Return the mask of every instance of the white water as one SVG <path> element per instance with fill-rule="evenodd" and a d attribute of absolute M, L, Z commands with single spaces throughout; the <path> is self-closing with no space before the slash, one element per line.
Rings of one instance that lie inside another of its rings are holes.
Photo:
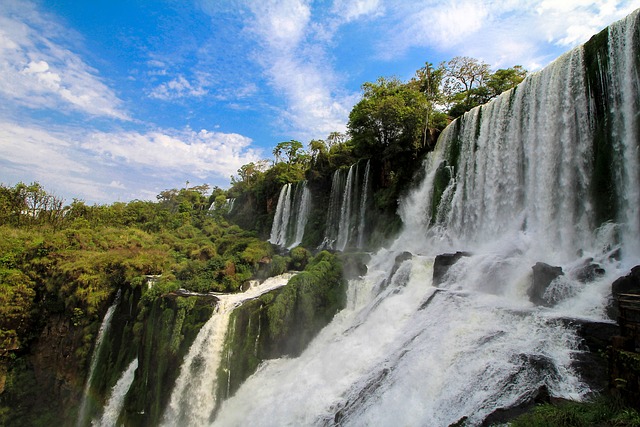
<path fill-rule="evenodd" d="M 163 418 L 162 425 L 169 427 L 181 425 L 190 426 L 200 426 L 207 425 L 216 404 L 217 371 L 221 361 L 224 342 L 228 327 L 231 312 L 244 301 L 255 298 L 269 291 L 284 286 L 293 275 L 292 272 L 275 277 L 269 278 L 260 284 L 253 286 L 243 293 L 223 295 L 217 295 L 219 302 L 213 315 L 201 329 L 183 362 L 167 408 Z"/>
<path fill-rule="evenodd" d="M 291 212 L 291 196 L 290 196 L 292 184 L 288 183 L 283 186 L 280 192 L 272 227 L 269 242 L 276 245 L 282 246 L 286 244 L 288 223 Z"/>
<path fill-rule="evenodd" d="M 308 219 L 311 206 L 311 194 L 306 184 L 308 184 L 304 181 L 297 186 L 295 197 L 295 215 L 292 219 L 296 220 L 293 223 L 294 227 L 293 234 L 295 237 L 292 243 L 287 247 L 290 249 L 298 246 L 303 240 L 305 229 Z"/>
<path fill-rule="evenodd" d="M 354 176 L 354 170 L 356 170 L 356 166 L 355 164 L 350 167 L 347 175 L 341 207 L 341 211 L 336 245 L 335 249 L 343 252 L 348 243 L 351 231 L 351 213 L 353 194 L 354 180 L 358 178 Z"/>
<path fill-rule="evenodd" d="M 358 235 L 357 244 L 357 248 L 363 248 L 365 243 L 365 237 L 367 214 L 369 194 L 371 190 L 370 177 L 371 173 L 370 168 L 370 160 L 367 160 L 364 175 L 364 179 L 362 187 L 362 194 L 360 202 L 359 211 Z"/>
<path fill-rule="evenodd" d="M 117 421 L 123 406 L 126 395 L 128 392 L 135 377 L 135 372 L 138 366 L 138 360 L 136 357 L 129 365 L 115 385 L 112 389 L 110 396 L 105 407 L 104 412 L 100 420 L 95 419 L 92 423 L 92 426 L 101 427 L 109 427 L 116 426 Z"/>
<path fill-rule="evenodd" d="M 320 248 L 344 251 L 347 247 L 354 246 L 361 248 L 365 245 L 365 235 L 369 197 L 371 190 L 370 178 L 371 174 L 370 167 L 370 161 L 368 160 L 362 174 L 359 163 L 351 165 L 347 171 L 340 169 L 335 171 L 332 180 L 332 184 L 325 229 L 325 236 Z"/>
<path fill-rule="evenodd" d="M 299 245 L 302 241 L 310 210 L 311 204 L 311 195 L 305 180 L 295 185 L 289 183 L 284 185 L 281 189 L 272 226 L 269 242 L 290 249 Z"/>
<path fill-rule="evenodd" d="M 91 388 L 91 384 L 95 370 L 97 366 L 98 360 L 102 347 L 102 343 L 110 327 L 112 318 L 116 308 L 119 303 L 121 294 L 121 290 L 119 290 L 112 305 L 108 309 L 104 317 L 100 327 L 98 333 L 94 346 L 94 350 L 92 356 L 89 370 L 78 414 L 77 425 L 79 427 L 84 426 L 88 421 L 88 400 L 90 396 Z"/>
<path fill-rule="evenodd" d="M 512 407 L 529 398 L 543 385 L 553 396 L 581 400 L 591 392 L 571 363 L 582 350 L 575 330 L 564 319 L 608 321 L 605 312 L 612 281 L 640 261 L 638 204 L 638 144 L 637 127 L 638 74 L 628 33 L 635 27 L 637 12 L 612 28 L 610 42 L 613 60 L 609 71 L 611 97 L 617 97 L 612 116 L 618 146 L 614 169 L 619 171 L 620 222 L 597 227 L 591 195 L 592 124 L 586 87 L 581 47 L 568 53 L 541 72 L 529 76 L 517 89 L 462 117 L 457 130 L 450 126 L 426 161 L 426 178 L 399 208 L 406 228 L 389 249 L 382 249 L 372 258 L 366 278 L 349 282 L 347 305 L 299 357 L 267 361 L 230 399 L 224 402 L 213 425 L 229 426 L 336 425 L 411 425 L 446 426 L 467 416 L 467 425 L 478 425 L 496 409 Z M 551 284 L 545 296 L 554 302 L 551 307 L 535 306 L 526 295 L 531 282 L 531 266 L 540 261 L 561 266 L 566 274 Z M 472 253 L 452 266 L 439 288 L 432 287 L 432 265 L 435 254 L 463 249 Z M 446 166 L 453 174 L 432 219 L 433 183 L 438 169 Z M 606 270 L 605 275 L 585 284 L 572 279 L 579 266 L 591 258 Z M 386 281 L 397 254 L 409 250 L 414 256 L 401 264 L 390 281 Z M 443 165 L 457 139 L 461 141 L 459 163 Z M 621 247 L 621 261 L 609 256 Z M 615 240 L 621 229 L 622 242 Z"/>

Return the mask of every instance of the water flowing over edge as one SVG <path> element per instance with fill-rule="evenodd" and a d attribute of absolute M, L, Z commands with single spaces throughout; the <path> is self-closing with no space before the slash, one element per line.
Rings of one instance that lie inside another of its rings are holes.
<path fill-rule="evenodd" d="M 102 347 L 102 343 L 110 327 L 113 315 L 120 301 L 121 291 L 120 288 L 112 305 L 108 309 L 104 317 L 98 332 L 91 359 L 89 371 L 86 381 L 78 415 L 77 426 L 80 427 L 84 426 L 88 421 L 87 406 L 91 388 L 91 384 L 98 360 Z"/>
<path fill-rule="evenodd" d="M 594 112 L 582 46 L 568 53 L 541 72 L 531 75 L 519 87 L 468 113 L 444 131 L 434 152 L 425 160 L 426 179 L 400 206 L 405 230 L 389 249 L 381 249 L 370 262 L 367 277 L 349 282 L 348 306 L 327 326 L 299 358 L 268 361 L 223 405 L 214 425 L 346 425 L 395 424 L 447 426 L 465 417 L 467 425 L 478 425 L 494 410 L 518 405 L 544 387 L 554 396 L 579 400 L 591 393 L 572 363 L 583 350 L 571 319 L 608 322 L 605 312 L 611 282 L 638 261 L 638 150 L 637 123 L 638 83 L 636 33 L 638 11 L 609 29 L 610 68 L 600 71 L 616 82 L 608 86 L 615 144 L 618 192 L 617 221 L 599 224 L 593 187 Z M 530 302 L 531 267 L 541 260 L 561 266 L 565 274 L 551 283 L 545 292 L 546 306 Z M 451 268 L 438 288 L 432 285 L 434 255 L 455 250 L 471 251 Z M 606 273 L 585 281 L 578 278 L 582 268 L 594 262 Z M 406 250 L 413 254 L 394 267 L 394 260 Z"/>
<path fill-rule="evenodd" d="M 217 371 L 221 361 L 225 337 L 227 333 L 230 316 L 234 309 L 244 301 L 255 298 L 265 293 L 286 285 L 294 273 L 285 274 L 267 279 L 263 282 L 253 286 L 243 293 L 218 295 L 219 301 L 215 311 L 209 321 L 202 327 L 183 362 L 161 424 L 168 427 L 179 425 L 200 426 L 207 425 L 216 405 Z"/>

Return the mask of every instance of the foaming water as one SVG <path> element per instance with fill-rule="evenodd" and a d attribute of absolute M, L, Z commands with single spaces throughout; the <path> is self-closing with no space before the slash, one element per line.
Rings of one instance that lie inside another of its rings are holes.
<path fill-rule="evenodd" d="M 119 289 L 114 301 L 107 311 L 100 326 L 97 337 L 95 342 L 88 373 L 78 415 L 77 424 L 78 427 L 84 426 L 90 420 L 89 413 L 88 401 L 91 391 L 91 385 L 102 347 L 102 345 L 104 338 L 108 332 L 111 325 L 111 320 L 120 301 L 121 291 Z"/>
<path fill-rule="evenodd" d="M 125 398 L 133 382 L 135 376 L 135 372 L 138 366 L 138 360 L 136 357 L 129 365 L 115 385 L 112 389 L 101 419 L 92 421 L 92 426 L 99 427 L 111 427 L 117 425 L 117 421 L 123 406 Z"/>
<path fill-rule="evenodd" d="M 212 316 L 201 329 L 183 362 L 167 408 L 163 418 L 162 424 L 168 427 L 180 425 L 197 426 L 207 425 L 216 405 L 217 370 L 222 359 L 222 352 L 231 314 L 233 310 L 245 300 L 255 298 L 267 292 L 286 285 L 293 274 L 289 273 L 270 278 L 259 284 L 251 287 L 243 293 L 218 295 L 219 301 Z"/>
<path fill-rule="evenodd" d="M 422 425 L 445 426 L 465 418 L 467 425 L 478 425 L 495 410 L 524 403 L 543 388 L 554 396 L 580 401 L 593 392 L 576 369 L 574 362 L 584 350 L 571 320 L 610 322 L 606 314 L 611 282 L 640 260 L 638 141 L 637 129 L 638 91 L 636 12 L 609 29 L 609 62 L 600 71 L 612 107 L 605 118 L 596 118 L 583 47 L 572 50 L 542 71 L 529 76 L 520 86 L 457 120 L 444 131 L 434 152 L 427 157 L 423 182 L 400 203 L 404 229 L 393 245 L 374 254 L 365 277 L 349 282 L 347 307 L 321 332 L 300 357 L 267 361 L 240 388 L 236 394 L 224 403 L 213 425 Z M 606 146 L 613 151 L 611 169 L 615 171 L 616 216 L 601 224 L 597 211 L 600 195 L 594 193 L 596 120 L 612 123 Z M 538 261 L 561 267 L 564 274 L 552 281 L 541 296 L 541 305 L 531 303 L 532 268 Z M 451 251 L 469 252 L 450 268 L 437 288 L 432 285 L 434 256 Z M 596 266 L 600 274 L 580 279 L 583 266 Z"/>

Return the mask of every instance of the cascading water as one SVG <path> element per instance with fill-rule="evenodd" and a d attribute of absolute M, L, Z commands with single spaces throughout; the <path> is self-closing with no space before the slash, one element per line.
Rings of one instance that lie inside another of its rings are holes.
<path fill-rule="evenodd" d="M 336 170 L 333 175 L 329 206 L 327 212 L 327 217 L 324 240 L 320 246 L 321 248 L 332 249 L 343 251 L 350 246 L 364 247 L 368 205 L 371 188 L 370 178 L 371 174 L 369 159 L 362 174 L 360 163 L 353 164 L 346 172 L 342 169 Z"/>
<path fill-rule="evenodd" d="M 169 403 L 163 418 L 163 426 L 175 426 L 179 425 L 198 426 L 207 425 L 216 405 L 217 371 L 223 356 L 222 352 L 230 318 L 232 311 L 244 301 L 255 298 L 267 292 L 286 285 L 293 274 L 288 273 L 279 276 L 270 278 L 258 285 L 251 287 L 243 293 L 218 295 L 219 300 L 216 310 L 209 321 L 202 327 L 190 349 L 180 369 L 180 373 L 171 395 Z"/>
<path fill-rule="evenodd" d="M 104 317 L 98 332 L 94 347 L 94 350 L 92 355 L 88 374 L 78 414 L 77 425 L 79 427 L 85 426 L 88 422 L 89 410 L 89 400 L 91 392 L 91 385 L 94 373 L 96 369 L 104 338 L 108 332 L 110 327 L 112 318 L 119 302 L 120 302 L 121 290 L 118 290 L 116 297 L 113 303 L 108 309 Z"/>
<path fill-rule="evenodd" d="M 286 244 L 288 224 L 291 212 L 291 196 L 290 196 L 292 184 L 287 182 L 281 189 L 279 196 L 272 226 L 269 242 L 276 245 L 283 246 Z"/>
<path fill-rule="evenodd" d="M 101 418 L 92 422 L 92 426 L 101 427 L 111 427 L 117 425 L 118 418 L 122 409 L 126 395 L 130 388 L 135 376 L 135 372 L 138 366 L 138 360 L 137 358 L 132 361 L 116 384 L 112 389 L 111 394 L 108 400 Z"/>
<path fill-rule="evenodd" d="M 583 350 L 572 321 L 610 322 L 605 313 L 612 281 L 640 261 L 638 143 L 636 112 L 638 108 L 638 11 L 608 29 L 608 45 L 578 47 L 489 104 L 465 114 L 442 133 L 435 151 L 425 160 L 425 181 L 400 204 L 404 230 L 391 247 L 373 255 L 366 277 L 349 283 L 347 308 L 338 314 L 299 357 L 267 361 L 221 408 L 213 425 L 415 425 L 446 426 L 464 419 L 467 425 L 479 425 L 497 409 L 513 407 L 533 397 L 543 386 L 552 396 L 580 400 L 592 392 L 573 363 Z M 602 223 L 600 199 L 605 197 L 594 190 L 603 167 L 599 161 L 604 145 L 611 153 L 616 199 L 616 217 Z M 532 266 L 540 261 L 561 266 L 566 274 L 553 281 L 544 293 L 544 307 L 532 303 L 528 295 L 532 281 Z M 432 282 L 434 256 L 456 250 L 470 251 L 452 266 L 437 286 Z M 593 80 L 605 86 L 609 108 L 598 111 Z M 585 61 L 589 49 L 605 49 L 609 60 L 596 64 Z M 580 280 L 582 267 L 591 263 L 603 268 L 603 274 Z M 596 127 L 604 121 L 610 127 L 607 136 Z"/>
<path fill-rule="evenodd" d="M 281 189 L 272 226 L 269 242 L 279 246 L 290 248 L 298 246 L 302 241 L 310 210 L 311 200 L 311 195 L 306 180 L 294 185 L 290 183 L 284 185 Z"/>

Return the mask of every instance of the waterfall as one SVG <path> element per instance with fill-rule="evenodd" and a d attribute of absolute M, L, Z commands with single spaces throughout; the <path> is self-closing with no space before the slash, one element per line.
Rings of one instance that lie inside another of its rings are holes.
<path fill-rule="evenodd" d="M 274 217 L 269 241 L 273 244 L 281 246 L 285 245 L 287 237 L 287 232 L 290 214 L 291 212 L 291 198 L 290 196 L 292 183 L 288 183 L 283 186 L 280 192 Z"/>
<path fill-rule="evenodd" d="M 195 426 L 206 426 L 216 406 L 217 371 L 223 356 L 222 352 L 231 312 L 244 301 L 255 298 L 267 292 L 286 285 L 293 274 L 288 273 L 275 277 L 269 278 L 259 285 L 251 287 L 243 293 L 218 295 L 219 300 L 216 310 L 209 321 L 202 327 L 184 360 L 182 365 L 163 418 L 163 425 L 168 426 L 184 425 Z"/>
<path fill-rule="evenodd" d="M 279 246 L 283 246 L 290 249 L 299 245 L 302 241 L 310 210 L 311 202 L 311 195 L 307 185 L 307 181 L 302 181 L 296 185 L 289 183 L 284 185 L 280 192 L 272 226 L 269 242 Z"/>
<path fill-rule="evenodd" d="M 332 176 L 332 182 L 326 221 L 325 228 L 325 236 L 320 246 L 321 248 L 328 249 L 334 249 L 338 235 L 338 227 L 341 221 L 341 215 L 345 182 L 344 171 L 343 169 L 337 169 Z"/>
<path fill-rule="evenodd" d="M 77 425 L 79 427 L 86 425 L 88 421 L 89 411 L 89 407 L 88 407 L 91 391 L 91 385 L 102 347 L 103 340 L 109 330 L 114 313 L 120 300 L 121 290 L 119 289 L 113 303 L 108 309 L 100 326 L 94 346 L 94 350 L 92 354 L 90 365 L 78 414 Z"/>
<path fill-rule="evenodd" d="M 464 419 L 467 426 L 478 426 L 497 409 L 513 407 L 530 400 L 542 387 L 555 397 L 582 401 L 592 392 L 575 363 L 584 351 L 573 322 L 610 322 L 606 312 L 612 281 L 640 262 L 638 141 L 637 118 L 638 104 L 637 11 L 588 44 L 572 50 L 541 71 L 528 76 L 521 85 L 454 121 L 442 134 L 435 149 L 425 160 L 424 180 L 399 204 L 404 227 L 394 244 L 372 256 L 366 276 L 349 282 L 347 308 L 336 315 L 299 357 L 267 361 L 222 406 L 213 425 L 417 425 L 446 426 Z M 544 294 L 545 306 L 531 302 L 532 268 L 538 261 L 561 267 L 565 274 L 551 283 Z M 467 250 L 435 286 L 433 281 L 434 259 L 440 253 Z M 581 267 L 596 263 L 605 273 L 580 280 Z M 333 188 L 339 186 L 347 193 L 337 172 L 334 178 L 328 218 L 335 208 Z M 600 190 L 603 176 L 613 178 L 604 192 Z M 613 196 L 611 206 L 602 206 Z"/>
<path fill-rule="evenodd" d="M 354 169 L 356 169 L 356 165 L 352 165 L 349 169 L 346 180 L 341 208 L 336 247 L 337 250 L 344 251 L 345 248 L 349 240 L 351 229 L 351 220 L 354 180 Z"/>
<path fill-rule="evenodd" d="M 346 172 L 346 178 L 344 169 L 339 169 L 334 172 L 328 209 L 324 240 L 320 246 L 322 248 L 344 251 L 350 245 L 362 248 L 365 242 L 365 235 L 366 213 L 368 209 L 369 197 L 371 191 L 370 174 L 370 162 L 368 159 L 363 174 L 359 163 L 353 164 Z"/>
<path fill-rule="evenodd" d="M 370 165 L 370 160 L 367 160 L 364 175 L 364 179 L 362 187 L 362 194 L 360 202 L 359 211 L 358 236 L 357 243 L 357 247 L 361 249 L 364 247 L 365 243 L 366 223 L 367 217 L 366 213 L 368 209 L 369 195 L 371 191 L 370 174 L 371 176 Z"/>
<path fill-rule="evenodd" d="M 138 360 L 137 358 L 132 361 L 116 384 L 112 389 L 111 394 L 108 400 L 103 414 L 100 420 L 95 420 L 92 422 L 92 426 L 103 427 L 108 427 L 115 426 L 123 406 L 125 397 L 129 390 L 134 379 L 136 370 L 138 366 Z"/>

